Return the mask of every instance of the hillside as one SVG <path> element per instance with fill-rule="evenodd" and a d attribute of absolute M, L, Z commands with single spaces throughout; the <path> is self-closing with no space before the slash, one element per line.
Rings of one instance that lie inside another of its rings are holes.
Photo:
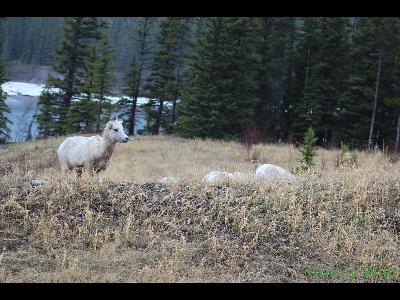
<path fill-rule="evenodd" d="M 258 145 L 252 151 L 253 163 L 248 161 L 245 149 L 239 144 L 232 142 L 189 140 L 163 136 L 155 137 L 140 136 L 125 144 L 118 145 L 111 165 L 100 178 L 61 178 L 55 152 L 62 139 L 53 139 L 8 145 L 0 151 L 0 253 L 0 281 L 5 282 L 218 282 L 332 282 L 399 281 L 399 228 L 400 162 L 391 162 L 383 153 L 359 153 L 359 167 L 336 167 L 337 152 L 319 149 L 314 171 L 300 175 L 300 183 L 296 185 L 267 183 L 226 183 L 210 187 L 200 182 L 201 178 L 212 169 L 253 173 L 255 163 L 273 163 L 292 171 L 299 154 L 295 147 L 284 145 Z M 164 175 L 182 178 L 178 184 L 170 186 L 155 183 Z M 50 183 L 33 188 L 30 183 L 33 178 L 47 179 Z"/>
<path fill-rule="evenodd" d="M 2 25 L 2 35 L 3 45 L 2 52 L 4 59 L 8 62 L 17 61 L 29 65 L 51 65 L 54 61 L 54 51 L 59 45 L 62 33 L 63 17 L 7 17 Z M 116 51 L 116 67 L 117 71 L 125 71 L 133 55 L 136 46 L 134 42 L 135 31 L 137 30 L 137 17 L 106 17 L 105 20 L 109 23 L 108 36 Z M 158 31 L 157 24 L 161 18 L 155 17 L 155 25 L 152 31 L 152 38 L 154 38 Z M 12 80 L 18 80 L 18 78 L 12 78 Z"/>

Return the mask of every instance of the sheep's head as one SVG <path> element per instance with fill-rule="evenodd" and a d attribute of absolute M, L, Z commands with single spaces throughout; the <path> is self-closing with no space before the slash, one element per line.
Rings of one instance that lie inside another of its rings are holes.
<path fill-rule="evenodd" d="M 105 131 L 107 131 L 107 136 L 111 141 L 116 142 L 121 142 L 125 143 L 128 141 L 128 137 L 125 133 L 122 125 L 122 121 L 114 120 L 110 120 L 107 124 L 105 128 Z"/>

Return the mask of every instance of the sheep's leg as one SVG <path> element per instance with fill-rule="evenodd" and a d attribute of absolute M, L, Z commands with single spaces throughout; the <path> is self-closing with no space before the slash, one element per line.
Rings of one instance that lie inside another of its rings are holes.
<path fill-rule="evenodd" d="M 62 175 L 65 176 L 67 171 L 67 165 L 65 164 L 61 164 L 60 166 Z"/>
<path fill-rule="evenodd" d="M 84 168 L 86 173 L 90 176 L 94 175 L 93 174 L 93 170 L 92 166 L 90 162 L 88 162 L 84 164 Z"/>
<path fill-rule="evenodd" d="M 67 172 L 72 170 L 72 168 L 69 164 L 64 162 L 65 161 L 61 161 L 60 163 L 60 167 L 62 175 L 62 176 L 66 176 Z"/>
<path fill-rule="evenodd" d="M 83 169 L 82 171 L 82 166 L 76 166 L 75 170 L 78 177 L 81 177 L 82 173 Z"/>

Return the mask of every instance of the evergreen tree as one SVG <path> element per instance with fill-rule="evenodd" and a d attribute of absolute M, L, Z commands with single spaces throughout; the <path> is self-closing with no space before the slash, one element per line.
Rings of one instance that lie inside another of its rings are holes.
<path fill-rule="evenodd" d="M 62 18 L 6 18 L 3 23 L 2 53 L 7 63 L 14 60 L 30 63 L 46 64 L 52 62 L 60 76 L 49 78 L 47 87 L 39 99 L 40 111 L 36 118 L 41 136 L 69 133 L 81 130 L 83 126 L 94 125 L 99 129 L 113 108 L 107 97 L 112 89 L 114 61 L 118 72 L 124 71 L 125 76 L 123 92 L 130 98 L 121 102 L 130 134 L 134 132 L 138 95 L 149 96 L 152 100 L 144 107 L 148 123 L 146 130 L 156 134 L 162 130 L 167 133 L 177 132 L 187 137 L 235 138 L 249 127 L 261 129 L 264 134 L 276 140 L 286 140 L 293 136 L 300 140 L 307 129 L 312 125 L 320 145 L 338 145 L 342 141 L 351 146 L 393 145 L 397 151 L 400 145 L 399 80 L 400 27 L 399 18 L 389 17 L 266 17 L 248 18 L 244 17 L 192 18 L 177 17 L 159 18 L 115 18 L 71 17 L 66 19 L 62 28 Z M 0 103 L 3 119 L 7 108 L 4 103 L 5 96 L 2 91 Z M 102 24 L 103 20 L 111 21 L 107 32 Z M 117 49 L 115 57 L 106 36 Z M 131 34 L 135 32 L 135 44 L 131 40 Z M 158 37 L 154 44 L 152 37 Z M 57 48 L 55 55 L 51 54 Z"/>
<path fill-rule="evenodd" d="M 8 107 L 5 103 L 6 97 L 7 99 L 7 94 L 3 91 L 2 86 L 3 83 L 7 81 L 7 78 L 5 69 L 3 61 L 1 57 L 0 58 L 0 135 L 4 135 L 8 136 L 9 132 L 9 129 L 7 123 L 10 121 L 6 118 L 5 113 L 11 112 L 10 111 Z M 0 53 L 2 52 L 3 30 L 2 31 L 3 22 L 3 18 L 0 18 Z"/>
<path fill-rule="evenodd" d="M 85 73 L 82 82 L 81 93 L 79 101 L 73 101 L 65 121 L 65 127 L 67 132 L 76 132 L 80 131 L 81 127 L 84 126 L 96 125 L 97 117 L 97 105 L 94 99 L 96 90 L 95 85 L 97 70 L 98 56 L 96 43 L 94 41 L 90 46 L 84 62 L 85 68 Z"/>
<path fill-rule="evenodd" d="M 77 101 L 72 102 L 70 109 L 66 117 L 65 126 L 67 132 L 76 132 L 87 126 L 96 126 L 97 131 L 101 130 L 105 125 L 106 119 L 111 113 L 112 107 L 110 100 L 106 98 L 106 95 L 111 95 L 110 89 L 113 78 L 112 70 L 113 66 L 113 50 L 106 37 L 103 35 L 100 40 L 91 44 L 84 61 L 84 75 L 81 84 L 79 97 Z M 103 115 L 105 110 L 107 116 Z"/>
<path fill-rule="evenodd" d="M 251 123 L 254 116 L 254 110 L 258 101 L 256 76 L 259 70 L 261 41 L 260 36 L 261 26 L 259 18 L 238 18 L 219 17 L 207 19 L 206 30 L 203 37 L 197 40 L 194 45 L 194 53 L 189 68 L 188 77 L 188 83 L 183 95 L 179 110 L 178 134 L 187 137 L 196 137 L 232 138 L 237 136 Z"/>
<path fill-rule="evenodd" d="M 114 62 L 115 57 L 113 48 L 109 42 L 106 36 L 103 35 L 100 39 L 98 49 L 99 49 L 98 60 L 97 65 L 95 69 L 95 80 L 94 85 L 96 96 L 96 100 L 98 104 L 97 115 L 97 130 L 101 130 L 107 122 L 113 108 L 110 100 L 106 98 L 106 95 L 112 95 L 111 89 L 114 78 L 113 70 L 115 65 Z"/>
<path fill-rule="evenodd" d="M 315 136 L 315 131 L 310 126 L 304 136 L 304 142 L 301 146 L 300 148 L 300 152 L 302 156 L 300 160 L 300 168 L 304 170 L 305 170 L 314 166 L 314 158 L 316 154 L 316 146 L 315 146 L 317 139 Z"/>
<path fill-rule="evenodd" d="M 9 137 L 9 133 L 10 131 L 7 123 L 11 123 L 8 118 L 7 119 L 6 113 L 10 113 L 10 109 L 9 108 L 5 103 L 6 97 L 7 99 L 7 95 L 3 90 L 1 85 L 7 81 L 7 77 L 5 67 L 2 58 L 0 58 L 0 136 L 2 136 Z"/>
<path fill-rule="evenodd" d="M 166 101 L 171 101 L 173 96 L 176 62 L 177 64 L 175 52 L 178 43 L 177 38 L 177 32 L 179 25 L 179 18 L 175 17 L 168 17 L 160 23 L 160 33 L 158 39 L 158 41 L 160 48 L 155 54 L 151 66 L 151 73 L 146 86 L 149 92 L 148 96 L 151 98 L 146 110 L 151 120 L 152 124 L 150 125 L 152 134 L 159 134 L 161 126 L 170 123 L 166 120 L 168 116 L 165 116 L 164 105 Z"/>
<path fill-rule="evenodd" d="M 52 103 L 53 107 L 52 111 L 54 123 L 48 125 L 53 127 L 54 134 L 62 134 L 66 132 L 68 125 L 64 123 L 70 108 L 72 99 L 79 95 L 84 69 L 84 59 L 87 54 L 89 43 L 93 40 L 101 39 L 101 29 L 105 28 L 105 23 L 99 20 L 95 17 L 69 17 L 65 19 L 63 34 L 60 47 L 56 50 L 56 61 L 53 69 L 60 74 L 60 77 L 55 77 L 49 76 L 46 86 L 49 91 L 58 90 L 52 95 Z"/>
<path fill-rule="evenodd" d="M 345 136 L 341 138 L 349 143 L 360 145 L 371 146 L 373 142 L 377 142 L 376 138 L 378 130 L 384 131 L 386 119 L 380 112 L 384 106 L 384 102 L 379 99 L 383 98 L 392 97 L 390 89 L 393 81 L 390 70 L 394 68 L 394 51 L 390 51 L 395 48 L 396 32 L 395 18 L 369 18 L 363 17 L 355 20 L 355 29 L 353 29 L 351 55 L 352 53 L 351 67 L 351 71 L 347 85 L 339 99 L 338 121 L 342 124 L 337 133 L 340 137 L 340 132 Z"/>
<path fill-rule="evenodd" d="M 304 70 L 305 74 L 304 79 L 304 89 L 301 97 L 295 104 L 296 119 L 295 124 L 297 133 L 304 132 L 306 127 L 311 126 L 316 129 L 316 134 L 325 145 L 331 141 L 336 130 L 336 118 L 337 100 L 344 90 L 346 82 L 348 78 L 347 67 L 349 63 L 349 55 L 348 18 L 340 17 L 325 17 L 323 18 L 314 18 L 310 20 L 306 18 L 303 29 L 304 33 L 303 44 L 300 46 L 306 59 Z"/>
<path fill-rule="evenodd" d="M 40 113 L 35 118 L 38 124 L 39 137 L 44 138 L 51 137 L 49 136 L 54 136 L 56 131 L 59 124 L 55 118 L 53 114 L 54 107 L 54 103 L 57 98 L 54 92 L 49 90 L 49 88 L 45 88 L 45 89 L 41 94 L 38 100 L 38 104 L 40 108 Z"/>
<path fill-rule="evenodd" d="M 129 117 L 128 120 L 128 135 L 134 135 L 135 131 L 135 121 L 137 102 L 142 86 L 144 70 L 148 67 L 151 52 L 149 35 L 150 33 L 152 23 L 152 19 L 148 17 L 143 18 L 141 18 L 137 34 L 136 42 L 138 47 L 134 56 L 125 75 L 126 83 L 124 90 L 128 95 L 129 99 L 124 101 L 123 106 L 128 106 L 129 110 L 127 113 Z"/>
<path fill-rule="evenodd" d="M 6 97 L 7 99 L 7 95 L 3 90 L 1 85 L 7 81 L 7 76 L 5 67 L 3 61 L 3 60 L 0 56 L 0 136 L 3 135 L 6 137 L 9 137 L 9 130 L 8 123 L 11 123 L 5 114 L 10 112 L 10 111 L 9 107 L 5 104 Z M 2 49 L 3 32 L 2 28 L 3 24 L 3 18 L 0 18 L 0 54 Z"/>
<path fill-rule="evenodd" d="M 261 20 L 263 29 L 262 34 L 261 62 L 260 71 L 258 76 L 259 86 L 259 90 L 258 94 L 260 99 L 256 117 L 257 121 L 257 126 L 265 131 L 270 133 L 278 139 L 288 136 L 289 126 L 289 118 L 291 103 L 293 96 L 291 85 L 293 74 L 293 60 L 295 41 L 295 23 L 296 19 L 292 17 L 285 18 L 279 17 L 265 17 Z"/>
<path fill-rule="evenodd" d="M 387 53 L 390 59 L 387 68 L 389 68 L 388 75 L 387 77 L 391 79 L 388 81 L 389 87 L 388 92 L 385 96 L 383 104 L 385 105 L 387 114 L 385 119 L 388 121 L 386 127 L 388 135 L 392 135 L 395 131 L 394 137 L 395 136 L 394 140 L 395 142 L 394 151 L 398 154 L 400 147 L 400 22 L 399 17 L 395 19 L 394 29 L 396 30 L 395 35 L 395 43 L 393 44 L 392 51 Z"/>
<path fill-rule="evenodd" d="M 192 23 L 192 20 L 189 18 L 180 18 L 178 21 L 176 31 L 177 44 L 176 51 L 176 59 L 175 78 L 174 82 L 172 95 L 172 99 L 171 120 L 170 125 L 167 129 L 167 133 L 171 133 L 176 122 L 177 118 L 177 103 L 178 99 L 181 95 L 185 79 L 185 61 L 187 58 L 187 54 L 190 43 L 189 31 L 189 27 Z"/>

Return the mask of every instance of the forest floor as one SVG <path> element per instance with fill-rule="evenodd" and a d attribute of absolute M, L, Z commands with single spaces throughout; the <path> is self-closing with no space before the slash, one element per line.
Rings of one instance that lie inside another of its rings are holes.
<path fill-rule="evenodd" d="M 358 152 L 358 166 L 336 166 L 339 151 L 318 149 L 314 169 L 299 175 L 298 184 L 260 182 L 233 183 L 227 182 L 210 186 L 200 181 L 211 170 L 253 173 L 257 163 L 271 163 L 293 171 L 299 157 L 299 150 L 290 145 L 257 145 L 248 152 L 242 145 L 233 142 L 190 140 L 162 136 L 156 137 L 139 136 L 124 144 L 118 144 L 110 167 L 99 177 L 61 177 L 56 152 L 63 138 L 12 144 L 0 149 L 0 282 L 400 282 L 400 161 L 394 162 L 381 152 Z M 181 179 L 177 184 L 167 186 L 156 182 L 165 175 Z M 48 184 L 32 187 L 31 179 L 45 179 Z"/>

